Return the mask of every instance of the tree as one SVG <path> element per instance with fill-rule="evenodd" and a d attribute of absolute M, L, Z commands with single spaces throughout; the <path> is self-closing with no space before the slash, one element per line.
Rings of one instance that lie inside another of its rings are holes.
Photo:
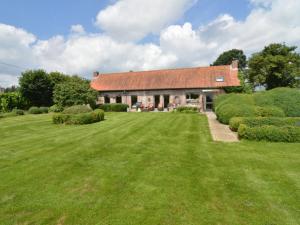
<path fill-rule="evenodd" d="M 49 75 L 49 77 L 52 83 L 54 89 L 54 86 L 60 83 L 70 80 L 70 76 L 64 74 L 59 72 L 50 72 Z"/>
<path fill-rule="evenodd" d="M 227 93 L 231 93 L 233 92 L 238 93 L 243 92 L 247 93 L 252 92 L 252 88 L 245 80 L 245 68 L 247 63 L 246 56 L 243 51 L 244 50 L 235 49 L 231 49 L 233 50 L 226 51 L 221 54 L 212 65 L 214 66 L 221 65 L 231 65 L 233 60 L 238 60 L 239 62 L 239 72 L 238 76 L 240 80 L 241 84 L 241 86 L 237 87 L 228 87 L 224 88 Z"/>
<path fill-rule="evenodd" d="M 89 81 L 84 79 L 77 76 L 73 76 L 67 81 L 60 83 L 55 86 L 54 93 L 54 103 L 58 105 L 63 107 L 68 106 L 86 104 L 90 104 L 92 108 L 93 106 L 94 108 L 95 104 L 97 97 L 97 92 L 91 89 L 90 87 L 90 83 Z"/>
<path fill-rule="evenodd" d="M 248 76 L 249 81 L 255 86 L 260 85 L 264 85 L 268 89 L 272 89 L 278 87 L 296 87 L 299 85 L 300 69 L 300 55 L 295 51 L 297 47 L 293 46 L 288 46 L 284 44 L 277 44 L 275 43 L 265 47 L 262 51 L 252 55 L 248 62 L 249 67 Z"/>
<path fill-rule="evenodd" d="M 19 80 L 20 92 L 25 99 L 29 101 L 31 105 L 38 106 L 50 106 L 52 103 L 52 99 L 53 85 L 47 73 L 43 70 L 29 70 L 24 72 L 23 72 L 20 79 Z"/>
<path fill-rule="evenodd" d="M 221 54 L 212 65 L 214 66 L 221 65 L 230 65 L 234 59 L 239 61 L 239 69 L 243 70 L 244 69 L 245 69 L 247 63 L 245 54 L 244 54 L 243 50 L 235 49 L 231 49 L 233 50 L 226 51 Z"/>

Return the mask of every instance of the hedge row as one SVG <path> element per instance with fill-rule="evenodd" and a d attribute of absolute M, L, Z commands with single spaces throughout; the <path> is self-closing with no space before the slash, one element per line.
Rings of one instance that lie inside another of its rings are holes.
<path fill-rule="evenodd" d="M 95 111 L 85 113 L 69 114 L 63 114 L 65 113 L 57 114 L 53 115 L 52 119 L 54 124 L 65 124 L 69 125 L 74 124 L 78 124 L 78 125 L 95 123 L 100 121 L 104 120 L 104 111 L 100 109 L 93 110 Z"/>
<path fill-rule="evenodd" d="M 63 113 L 66 114 L 76 114 L 85 113 L 92 112 L 92 110 L 89 106 L 85 105 L 75 105 L 70 107 L 69 107 L 63 110 Z"/>
<path fill-rule="evenodd" d="M 244 124 L 241 124 L 238 129 L 238 134 L 240 138 L 242 138 L 250 140 L 262 141 L 262 140 L 274 142 L 300 142 L 300 127 L 294 126 L 289 126 L 279 127 L 272 125 L 267 125 L 256 127 L 250 127 Z"/>
<path fill-rule="evenodd" d="M 265 91 L 253 94 L 231 94 L 219 95 L 214 101 L 214 109 L 217 115 L 218 120 L 223 123 L 228 124 L 230 118 L 235 117 L 253 117 L 258 116 L 269 117 L 267 116 L 278 117 L 286 116 L 291 117 L 300 117 L 300 90 L 295 88 L 277 88 L 269 91 Z"/>
<path fill-rule="evenodd" d="M 300 117 L 234 117 L 230 119 L 229 126 L 231 130 L 236 131 L 237 131 L 240 125 L 244 124 L 249 127 L 258 127 L 267 125 L 271 125 L 279 127 L 288 126 L 299 126 L 300 128 Z"/>
<path fill-rule="evenodd" d="M 22 110 L 18 109 L 14 109 L 10 112 L 6 113 L 0 113 L 0 118 L 2 118 L 11 117 L 24 115 L 26 113 Z"/>
<path fill-rule="evenodd" d="M 116 103 L 112 103 L 110 104 L 104 104 L 99 106 L 99 108 L 105 111 L 106 112 L 127 112 L 127 108 L 130 107 L 126 104 Z"/>
<path fill-rule="evenodd" d="M 196 113 L 200 110 L 196 107 L 182 106 L 176 108 L 176 112 L 185 113 Z"/>
<path fill-rule="evenodd" d="M 48 113 L 49 110 L 48 107 L 36 107 L 34 106 L 32 107 L 28 110 L 29 115 L 30 114 L 39 114 Z"/>
<path fill-rule="evenodd" d="M 236 117 L 255 117 L 259 116 L 264 117 L 284 117 L 285 115 L 283 111 L 280 108 L 276 107 L 262 107 L 240 103 L 240 104 L 235 105 L 231 104 L 224 104 L 217 108 L 216 111 L 217 118 L 221 123 L 228 124 L 231 118 Z"/>

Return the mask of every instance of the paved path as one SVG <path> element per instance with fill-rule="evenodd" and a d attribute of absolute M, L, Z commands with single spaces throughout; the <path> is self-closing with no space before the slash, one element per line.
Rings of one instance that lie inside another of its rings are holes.
<path fill-rule="evenodd" d="M 218 120 L 217 122 L 216 116 L 214 112 L 205 112 L 206 116 L 207 115 L 209 126 L 213 140 L 215 141 L 232 142 L 237 142 L 239 141 L 236 133 L 230 130 L 228 125 L 221 124 Z"/>

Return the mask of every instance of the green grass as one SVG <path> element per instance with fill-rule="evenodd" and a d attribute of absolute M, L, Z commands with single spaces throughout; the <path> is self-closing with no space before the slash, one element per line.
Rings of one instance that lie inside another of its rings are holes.
<path fill-rule="evenodd" d="M 145 225 L 167 224 L 234 225 L 300 225 L 300 144 L 252 142 L 228 143 L 213 142 L 210 137 L 206 117 L 196 114 L 146 113 L 108 113 L 105 121 L 89 125 L 76 126 L 52 125 L 50 115 L 30 115 L 0 119 L 0 225 L 17 224 L 72 224 L 77 225 L 114 224 L 127 225 L 132 224 Z"/>

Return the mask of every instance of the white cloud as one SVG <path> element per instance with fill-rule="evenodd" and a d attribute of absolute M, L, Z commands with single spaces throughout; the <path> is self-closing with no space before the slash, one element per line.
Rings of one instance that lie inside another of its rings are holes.
<path fill-rule="evenodd" d="M 77 25 L 72 25 L 70 31 L 72 32 L 70 33 L 77 34 L 85 34 L 85 30 L 83 26 L 79 24 L 75 24 Z"/>
<path fill-rule="evenodd" d="M 160 32 L 161 29 L 180 18 L 189 7 L 191 7 L 197 0 L 125 0 L 119 0 L 114 4 L 99 12 L 96 18 L 96 25 L 115 39 L 123 40 L 137 40 L 141 39 L 150 33 L 156 34 Z"/>
<path fill-rule="evenodd" d="M 255 7 L 244 21 L 237 21 L 232 16 L 225 14 L 216 18 L 209 23 L 198 28 L 193 28 L 190 22 L 182 25 L 171 25 L 161 30 L 158 44 L 149 43 L 143 44 L 125 40 L 144 36 L 150 32 L 157 32 L 165 23 L 150 21 L 150 25 L 144 28 L 132 21 L 132 27 L 136 27 L 137 36 L 129 32 L 128 37 L 121 40 L 115 37 L 114 29 L 117 29 L 117 21 L 113 28 L 103 33 L 92 34 L 85 32 L 81 25 L 72 26 L 70 35 L 65 37 L 57 35 L 47 40 L 39 40 L 32 34 L 24 30 L 0 23 L 0 61 L 26 68 L 43 68 L 49 71 L 59 71 L 71 74 L 79 74 L 91 79 L 91 73 L 96 70 L 103 72 L 156 69 L 163 68 L 198 66 L 207 65 L 213 62 L 220 53 L 231 48 L 241 48 L 248 54 L 261 50 L 264 46 L 273 42 L 285 42 L 289 45 L 295 45 L 300 47 L 300 1 L 296 0 L 270 0 L 268 5 L 262 5 L 266 1 L 258 0 L 250 0 Z M 16 84 L 17 80 L 16 76 L 20 74 L 20 69 L 6 66 L 0 64 L 0 86 Z M 125 20 L 124 14 L 119 16 L 124 19 L 124 28 L 119 28 L 122 33 L 129 22 Z M 161 15 L 154 13 L 155 17 L 163 17 L 164 13 L 159 11 Z M 113 5 L 119 4 L 128 0 L 122 0 Z M 137 5 L 137 10 L 142 9 Z M 155 0 L 153 4 L 158 4 Z"/>

